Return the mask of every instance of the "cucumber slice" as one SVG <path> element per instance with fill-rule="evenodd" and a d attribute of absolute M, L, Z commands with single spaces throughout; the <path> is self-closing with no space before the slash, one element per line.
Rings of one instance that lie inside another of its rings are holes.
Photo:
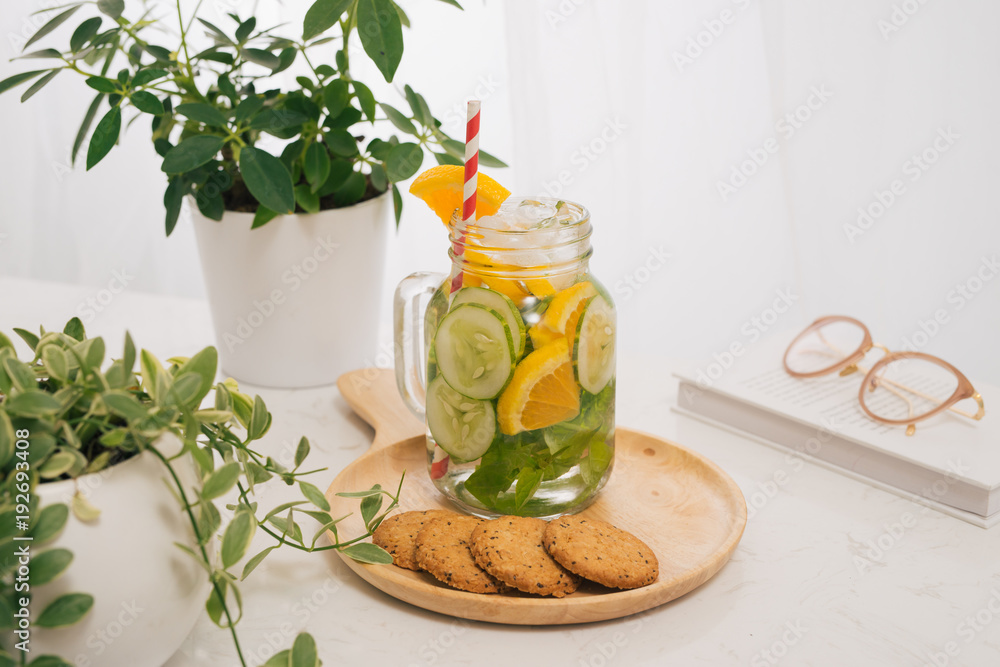
<path fill-rule="evenodd" d="M 440 375 L 428 385 L 426 400 L 426 417 L 428 426 L 435 441 L 457 462 L 471 461 L 480 458 L 490 446 L 496 434 L 496 415 L 491 401 L 471 399 L 453 390 Z"/>
<path fill-rule="evenodd" d="M 454 294 L 452 301 L 452 308 L 465 303 L 478 303 L 494 310 L 502 315 L 509 328 L 513 338 L 515 358 L 519 358 L 524 351 L 525 343 L 526 328 L 522 317 L 518 309 L 512 300 L 501 292 L 480 287 L 464 287 Z"/>
<path fill-rule="evenodd" d="M 514 371 L 515 361 L 514 345 L 510 329 L 499 312 L 478 303 L 465 303 L 454 308 L 443 318 L 436 333 L 434 345 L 438 368 L 449 385 L 463 395 L 474 399 L 491 399 L 499 395 L 506 386 Z"/>
<path fill-rule="evenodd" d="M 573 356 L 577 379 L 583 389 L 593 394 L 597 394 L 605 387 L 615 374 L 616 360 L 616 318 L 614 309 L 603 296 L 597 295 L 589 300 L 578 322 Z"/>

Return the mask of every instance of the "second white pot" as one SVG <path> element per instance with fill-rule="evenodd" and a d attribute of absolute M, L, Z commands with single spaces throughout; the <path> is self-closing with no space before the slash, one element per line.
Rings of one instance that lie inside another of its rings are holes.
<path fill-rule="evenodd" d="M 391 196 L 387 194 L 354 206 L 308 214 L 280 216 L 259 229 L 251 230 L 253 214 L 227 211 L 219 222 L 204 217 L 191 201 L 192 216 L 215 329 L 222 370 L 234 378 L 257 385 L 288 388 L 315 386 L 333 383 L 343 373 L 370 363 L 376 347 L 387 240 L 390 227 Z"/>

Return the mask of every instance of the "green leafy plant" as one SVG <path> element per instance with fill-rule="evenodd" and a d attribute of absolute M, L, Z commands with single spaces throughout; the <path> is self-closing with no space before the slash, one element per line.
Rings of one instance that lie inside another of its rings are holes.
<path fill-rule="evenodd" d="M 377 485 L 366 491 L 341 495 L 358 498 L 367 533 L 350 539 L 340 539 L 330 505 L 321 490 L 304 478 L 321 470 L 304 469 L 311 445 L 304 436 L 298 443 L 291 470 L 252 447 L 266 434 L 273 420 L 261 397 L 243 394 L 232 379 L 216 384 L 217 353 L 211 346 L 189 358 L 171 358 L 165 366 L 150 351 L 138 351 L 127 333 L 122 356 L 105 366 L 105 344 L 102 338 L 87 338 L 81 321 L 74 317 L 61 332 L 14 330 L 32 350 L 32 358 L 20 361 L 10 338 L 0 334 L 0 627 L 14 629 L 19 599 L 31 593 L 15 586 L 18 537 L 32 537 L 31 588 L 44 585 L 60 576 L 70 565 L 74 554 L 64 548 L 39 549 L 57 537 L 71 515 L 84 522 L 94 520 L 101 510 L 77 492 L 70 503 L 41 506 L 34 492 L 38 484 L 99 472 L 144 452 L 160 459 L 194 534 L 194 548 L 177 544 L 204 567 L 212 587 L 205 609 L 213 622 L 231 632 L 240 663 L 246 665 L 234 627 L 243 613 L 239 585 L 275 548 L 287 547 L 305 551 L 336 549 L 362 562 L 392 563 L 391 555 L 365 540 L 398 502 L 399 487 L 394 494 Z M 41 628 L 75 624 L 91 609 L 94 599 L 88 592 L 72 592 L 56 598 L 31 620 Z M 280 482 L 298 487 L 302 497 L 264 512 L 256 500 L 262 487 Z M 302 633 L 274 664 L 319 665 L 313 638 Z M 192 458 L 201 480 L 195 489 L 182 484 L 177 465 L 188 455 Z M 247 560 L 240 571 L 233 570 L 244 559 L 256 531 L 266 532 L 274 542 Z M 183 450 L 171 458 L 154 445 L 165 434 L 175 434 L 183 443 Z M 235 493 L 236 499 L 226 507 L 234 514 L 223 530 L 218 501 Z M 70 662 L 44 655 L 30 664 L 57 667 Z M 299 521 L 305 515 L 320 524 L 311 536 Z M 14 665 L 13 658 L 0 649 L 0 665 Z M 327 531 L 335 537 L 333 544 L 318 544 Z M 218 555 L 208 545 L 218 542 Z"/>
<path fill-rule="evenodd" d="M 174 230 L 184 196 L 193 195 L 202 214 L 218 221 L 226 210 L 255 212 L 254 229 L 281 214 L 345 207 L 392 190 L 397 225 L 403 201 L 395 184 L 417 173 L 428 150 L 440 164 L 462 164 L 464 145 L 444 133 L 424 98 L 407 85 L 404 89 L 408 113 L 377 100 L 369 87 L 351 75 L 348 43 L 354 34 L 387 82 L 392 81 L 403 54 L 403 27 L 410 25 L 406 13 L 392 0 L 315 0 L 303 19 L 301 37 L 278 36 L 276 27 L 258 28 L 256 19 L 229 14 L 234 24 L 225 29 L 197 16 L 202 2 L 186 19 L 177 0 L 175 16 L 153 17 L 150 10 L 127 19 L 124 0 L 98 0 L 65 5 L 27 41 L 19 58 L 58 62 L 54 66 L 24 71 L 0 82 L 0 92 L 33 81 L 20 98 L 27 101 L 65 69 L 82 75 L 94 91 L 72 149 L 73 161 L 90 134 L 86 155 L 87 170 L 101 161 L 118 141 L 123 127 L 144 116 L 151 117 L 153 142 L 168 181 L 164 197 L 167 235 Z M 72 31 L 67 51 L 50 48 L 27 50 L 86 7 L 95 11 Z M 284 91 L 268 84 L 268 78 L 290 68 L 301 56 L 310 74 L 296 77 L 296 89 Z M 168 47 L 149 40 L 150 28 L 171 29 L 179 38 Z M 287 142 L 279 156 L 272 155 L 257 144 L 265 134 Z M 376 125 L 388 121 L 406 140 L 394 133 L 386 139 L 369 136 Z M 193 31 L 204 30 L 212 45 L 199 51 L 194 48 Z M 481 150 L 480 161 L 485 166 L 504 167 L 504 162 Z M 456 0 L 440 0 L 460 8 Z"/>

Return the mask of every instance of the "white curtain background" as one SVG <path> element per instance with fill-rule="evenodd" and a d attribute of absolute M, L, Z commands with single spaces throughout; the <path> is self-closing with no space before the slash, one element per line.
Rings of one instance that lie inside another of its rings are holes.
<path fill-rule="evenodd" d="M 996 182 L 1000 173 L 1000 44 L 995 37 L 1000 5 L 989 0 L 861 0 L 821 1 L 465 0 L 466 12 L 427 0 L 400 0 L 413 22 L 397 79 L 423 93 L 451 133 L 460 137 L 466 98 L 483 99 L 482 145 L 511 163 L 511 169 L 490 172 L 516 192 L 550 194 L 581 202 L 594 213 L 594 269 L 617 297 L 624 351 L 705 360 L 738 344 L 751 349 L 759 335 L 831 313 L 850 314 L 868 323 L 877 341 L 941 355 L 975 378 L 1000 385 L 1000 357 L 993 345 L 1000 323 L 1000 233 Z M 164 184 L 145 123 L 134 125 L 107 159 L 90 172 L 68 169 L 68 152 L 89 95 L 81 80 L 66 72 L 24 106 L 11 91 L 0 97 L 0 273 L 104 287 L 122 269 L 131 277 L 128 289 L 197 297 L 204 293 L 189 221 L 183 219 L 171 239 L 163 238 L 161 197 Z M 401 228 L 389 247 L 384 313 L 389 314 L 390 285 L 414 270 L 446 269 L 444 230 L 421 203 L 408 198 Z M 28 11 L 58 4 L 33 0 L 0 15 L 0 79 L 24 68 L 6 61 L 17 54 Z M 259 0 L 258 23 L 299 22 L 309 2 Z M 225 11 L 249 15 L 254 0 L 220 0 L 204 4 L 208 19 L 226 22 Z M 399 90 L 383 85 L 382 95 L 403 104 Z"/>

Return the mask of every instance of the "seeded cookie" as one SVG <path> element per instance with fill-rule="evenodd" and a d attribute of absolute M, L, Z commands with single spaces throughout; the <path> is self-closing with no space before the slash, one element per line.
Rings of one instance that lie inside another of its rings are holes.
<path fill-rule="evenodd" d="M 541 519 L 511 516 L 506 516 L 480 524 L 471 532 L 471 551 L 477 563 L 490 574 L 509 586 L 528 593 L 561 597 L 576 591 L 581 579 L 557 563 L 546 551 L 542 541 L 548 523 Z"/>
<path fill-rule="evenodd" d="M 416 559 L 416 536 L 420 529 L 431 519 L 459 515 L 447 510 L 430 510 L 426 511 L 409 511 L 386 518 L 375 531 L 372 538 L 373 543 L 385 549 L 393 558 L 394 565 L 404 568 L 417 571 L 421 570 Z"/>
<path fill-rule="evenodd" d="M 629 589 L 647 585 L 655 581 L 658 575 L 658 562 L 650 547 L 633 535 L 603 521 L 575 516 L 563 516 L 550 522 L 546 528 L 543 538 L 544 545 L 549 554 L 565 568 L 587 579 L 612 588 Z"/>
<path fill-rule="evenodd" d="M 451 517 L 442 517 L 429 520 L 419 532 L 417 536 L 416 558 L 419 565 L 439 580 L 455 588 L 475 593 L 496 593 L 502 589 L 502 584 L 480 567 L 472 556 L 469 545 L 469 539 L 472 531 L 485 521 L 476 517 L 458 515 Z"/>

